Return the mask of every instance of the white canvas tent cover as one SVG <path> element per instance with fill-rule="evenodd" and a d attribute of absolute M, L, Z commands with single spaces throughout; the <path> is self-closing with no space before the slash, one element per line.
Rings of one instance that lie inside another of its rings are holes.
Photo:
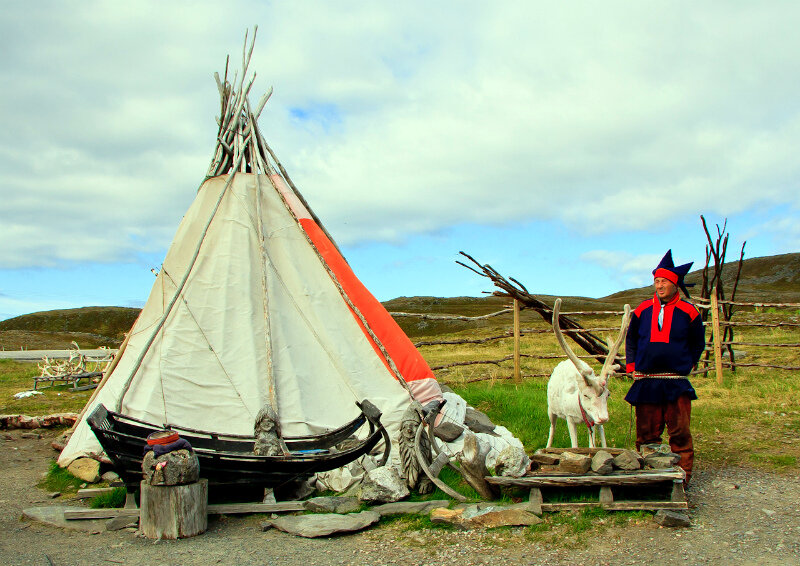
<path fill-rule="evenodd" d="M 232 434 L 252 434 L 256 415 L 264 405 L 271 404 L 279 416 L 284 436 L 316 434 L 341 426 L 359 414 L 355 402 L 369 398 L 383 413 L 382 422 L 395 440 L 401 419 L 413 396 L 423 403 L 441 396 L 441 391 L 425 361 L 378 301 L 361 285 L 258 131 L 257 117 L 269 97 L 267 93 L 253 113 L 247 97 L 252 81 L 243 84 L 252 48 L 242 56 L 244 71 L 236 89 L 226 80 L 217 80 L 222 100 L 218 145 L 207 176 L 178 229 L 148 299 L 110 371 L 83 412 L 68 443 L 57 462 L 64 467 L 78 457 L 101 454 L 102 449 L 85 421 L 97 404 L 148 422 Z"/>

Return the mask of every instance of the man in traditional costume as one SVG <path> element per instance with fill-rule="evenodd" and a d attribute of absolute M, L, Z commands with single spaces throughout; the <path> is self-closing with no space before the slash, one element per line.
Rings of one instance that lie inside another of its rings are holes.
<path fill-rule="evenodd" d="M 679 288 L 689 297 L 684 278 L 693 263 L 675 267 L 670 249 L 653 272 L 655 292 L 654 297 L 641 303 L 632 314 L 626 341 L 626 371 L 633 375 L 634 382 L 624 399 L 636 408 L 636 449 L 646 444 L 660 443 L 666 425 L 671 451 L 681 456 L 679 464 L 686 474 L 687 484 L 691 477 L 694 457 L 693 443 L 690 429 L 691 401 L 698 398 L 688 378 L 689 373 L 699 360 L 705 346 L 705 335 L 703 323 L 697 309 L 678 295 Z"/>

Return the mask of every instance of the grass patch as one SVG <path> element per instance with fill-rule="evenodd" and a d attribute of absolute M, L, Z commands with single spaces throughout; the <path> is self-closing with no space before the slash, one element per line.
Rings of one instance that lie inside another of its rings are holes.
<path fill-rule="evenodd" d="M 44 478 L 37 485 L 37 487 L 53 492 L 59 492 L 63 494 L 76 493 L 79 488 L 84 482 L 80 479 L 74 476 L 66 469 L 60 467 L 54 460 L 50 464 L 48 471 Z"/>
<path fill-rule="evenodd" d="M 112 491 L 98 495 L 91 499 L 89 503 L 90 508 L 96 509 L 103 508 L 122 508 L 125 502 L 127 491 L 125 487 L 117 487 Z"/>
<path fill-rule="evenodd" d="M 13 395 L 19 392 L 33 390 L 33 377 L 40 374 L 37 364 L 19 362 L 11 360 L 0 360 L 0 414 L 25 414 L 33 416 L 67 412 L 80 412 L 93 392 L 92 390 L 73 392 L 69 391 L 71 384 L 63 384 L 41 389 L 42 395 L 35 395 L 21 399 L 14 399 Z"/>

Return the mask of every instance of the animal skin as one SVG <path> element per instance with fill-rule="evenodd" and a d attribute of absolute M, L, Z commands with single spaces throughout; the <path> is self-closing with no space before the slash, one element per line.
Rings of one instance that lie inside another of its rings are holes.
<path fill-rule="evenodd" d="M 553 327 L 557 340 L 569 359 L 559 363 L 554 369 L 549 380 L 547 389 L 548 415 L 550 426 L 547 444 L 548 448 L 552 446 L 556 424 L 559 418 L 566 420 L 572 448 L 578 447 L 577 429 L 579 425 L 587 425 L 589 436 L 589 447 L 595 447 L 595 433 L 598 429 L 602 447 L 606 447 L 606 442 L 603 425 L 609 419 L 607 403 L 609 392 L 607 385 L 610 374 L 619 369 L 619 365 L 614 363 L 618 350 L 625 339 L 630 318 L 630 307 L 626 303 L 619 336 L 613 344 L 608 340 L 609 354 L 598 377 L 588 364 L 577 357 L 566 342 L 561 331 L 559 323 L 559 315 L 561 300 L 557 298 L 553 310 Z"/>

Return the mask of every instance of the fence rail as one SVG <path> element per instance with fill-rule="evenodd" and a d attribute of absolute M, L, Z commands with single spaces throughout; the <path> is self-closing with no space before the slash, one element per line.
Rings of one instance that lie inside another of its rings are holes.
<path fill-rule="evenodd" d="M 734 322 L 722 320 L 718 313 L 723 305 L 731 305 L 758 308 L 800 308 L 800 303 L 754 302 L 717 300 L 712 296 L 711 300 L 696 298 L 690 300 L 698 309 L 709 310 L 712 319 L 706 323 L 712 328 L 711 339 L 707 343 L 706 351 L 714 353 L 712 357 L 701 360 L 699 366 L 691 374 L 707 374 L 712 371 L 716 371 L 718 383 L 722 383 L 723 368 L 750 367 L 769 368 L 800 372 L 800 366 L 749 362 L 745 363 L 728 359 L 722 353 L 722 348 L 736 346 L 800 349 L 800 343 L 778 343 L 721 340 L 721 329 L 727 326 L 743 328 L 800 328 L 800 322 Z M 468 360 L 448 363 L 430 367 L 435 371 L 471 365 L 498 365 L 510 361 L 514 361 L 514 373 L 508 377 L 485 377 L 466 380 L 470 382 L 494 379 L 519 379 L 530 377 L 548 377 L 551 373 L 521 373 L 520 360 L 524 358 L 546 360 L 563 359 L 563 355 L 541 354 L 521 354 L 519 340 L 526 335 L 552 334 L 552 329 L 520 328 L 519 319 L 520 306 L 515 299 L 511 307 L 481 316 L 435 315 L 423 313 L 389 313 L 396 317 L 414 317 L 431 320 L 446 320 L 477 321 L 512 313 L 514 317 L 514 328 L 501 334 L 481 338 L 467 339 L 427 340 L 415 342 L 415 346 L 484 344 L 514 338 L 514 354 L 491 360 Z M 565 312 L 560 314 L 574 316 L 623 315 L 623 310 L 586 310 Z M 619 327 L 609 326 L 585 328 L 562 328 L 563 333 L 584 334 L 599 332 L 617 331 Z M 597 359 L 594 355 L 577 356 L 583 359 Z M 613 375 L 620 377 L 628 374 L 619 373 Z M 625 362 L 618 358 L 618 363 Z"/>

